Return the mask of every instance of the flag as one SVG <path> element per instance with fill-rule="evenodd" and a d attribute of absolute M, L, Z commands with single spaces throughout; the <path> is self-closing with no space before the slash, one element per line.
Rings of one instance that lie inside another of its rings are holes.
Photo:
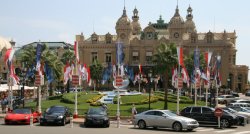
<path fill-rule="evenodd" d="M 16 84 L 14 85 L 19 84 L 20 79 L 19 78 L 15 73 L 15 70 L 12 64 L 11 63 L 10 72 L 10 78 L 12 78 L 13 84 Z"/>
<path fill-rule="evenodd" d="M 120 68 L 120 75 L 123 76 L 125 75 L 124 69 L 124 65 L 121 65 Z"/>
<path fill-rule="evenodd" d="M 113 78 L 117 77 L 116 76 L 116 65 L 114 63 L 112 68 Z"/>
<path fill-rule="evenodd" d="M 200 78 L 201 78 L 206 81 L 208 81 L 208 79 L 206 73 L 203 71 L 201 71 L 201 73 Z"/>
<path fill-rule="evenodd" d="M 139 72 L 141 75 L 142 71 L 142 67 L 140 63 L 139 65 Z"/>
<path fill-rule="evenodd" d="M 14 56 L 15 50 L 14 48 L 9 48 L 6 52 L 5 54 L 4 61 L 5 62 L 7 67 L 10 67 L 10 65 Z"/>
<path fill-rule="evenodd" d="M 117 43 L 116 44 L 116 59 L 117 57 L 116 62 L 118 64 L 122 64 L 125 56 L 123 50 L 123 43 L 119 42 Z"/>
<path fill-rule="evenodd" d="M 90 81 L 91 79 L 90 68 L 88 66 L 87 68 L 87 81 L 88 83 L 92 81 Z"/>
<path fill-rule="evenodd" d="M 216 87 L 220 87 L 221 85 L 221 77 L 219 72 L 218 70 L 215 77 L 216 83 Z"/>
<path fill-rule="evenodd" d="M 53 80 L 53 74 L 52 70 L 46 62 L 45 64 L 44 71 L 45 72 L 49 85 Z"/>
<path fill-rule="evenodd" d="M 77 41 L 73 42 L 75 43 L 74 46 L 74 52 L 76 59 L 77 63 L 79 64 L 80 63 L 79 56 L 78 46 L 78 42 Z"/>
<path fill-rule="evenodd" d="M 177 68 L 172 68 L 172 86 L 176 86 L 176 84 L 178 77 L 178 73 Z"/>
<path fill-rule="evenodd" d="M 67 62 L 64 68 L 64 84 L 65 86 L 70 78 L 70 74 L 71 76 L 72 70 L 70 64 Z"/>
<path fill-rule="evenodd" d="M 212 52 L 208 52 L 210 51 L 206 52 L 205 53 L 205 61 L 207 66 L 209 66 L 211 60 L 212 54 Z"/>
<path fill-rule="evenodd" d="M 37 44 L 36 53 L 36 71 L 38 71 L 38 74 L 41 75 L 42 74 L 41 71 L 41 65 L 40 61 L 42 52 L 42 44 L 40 43 Z"/>
<path fill-rule="evenodd" d="M 140 81 L 140 74 L 136 74 L 134 78 L 134 82 L 133 80 L 134 86 L 135 84 L 139 79 Z"/>
<path fill-rule="evenodd" d="M 183 55 L 183 48 L 181 47 L 177 47 L 178 63 L 179 65 L 183 67 L 184 66 Z"/>
<path fill-rule="evenodd" d="M 199 62 L 200 53 L 197 47 L 196 50 L 194 52 L 194 65 L 195 69 L 199 69 L 199 65 L 200 67 Z"/>
<path fill-rule="evenodd" d="M 189 83 L 190 79 L 188 75 L 188 73 L 185 67 L 182 67 L 181 71 L 182 77 L 184 83 L 187 83 L 187 87 L 189 87 Z"/>

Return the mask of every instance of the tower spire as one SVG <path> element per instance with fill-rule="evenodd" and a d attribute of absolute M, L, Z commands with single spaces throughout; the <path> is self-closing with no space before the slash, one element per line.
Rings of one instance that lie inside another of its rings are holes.
<path fill-rule="evenodd" d="M 124 0 L 124 4 L 123 15 L 121 16 L 126 17 L 127 15 L 126 14 L 125 1 L 126 0 Z"/>

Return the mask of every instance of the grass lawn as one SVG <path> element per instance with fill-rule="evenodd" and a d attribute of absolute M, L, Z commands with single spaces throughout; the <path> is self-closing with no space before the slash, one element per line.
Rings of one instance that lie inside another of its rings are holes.
<path fill-rule="evenodd" d="M 78 108 L 78 114 L 80 115 L 84 115 L 84 114 L 90 106 L 91 107 L 89 103 L 86 103 L 86 100 L 90 99 L 98 95 L 96 94 L 88 94 L 82 93 L 78 95 L 78 103 L 79 101 Z M 72 104 L 61 102 L 61 101 L 60 97 L 59 99 L 51 100 L 46 100 L 42 101 L 42 112 L 51 106 L 56 105 L 61 105 L 66 106 L 70 108 L 72 113 L 74 112 L 74 104 Z M 135 102 L 140 101 L 147 98 L 149 96 L 145 95 L 138 95 L 134 96 L 122 96 L 121 99 L 123 103 L 126 102 Z M 129 116 L 131 115 L 131 111 L 132 105 L 120 105 L 120 110 L 121 116 Z M 115 116 L 117 112 L 117 104 L 107 104 L 108 109 L 110 117 L 111 116 Z M 162 101 L 158 101 L 154 103 L 151 103 L 151 109 L 163 109 L 164 105 L 164 102 Z M 137 111 L 140 112 L 147 110 L 148 110 L 149 105 L 147 104 L 143 104 L 139 105 L 136 105 Z M 168 109 L 174 111 L 175 113 L 176 109 L 176 103 L 168 102 Z M 32 102 L 26 104 L 27 107 L 31 107 L 35 108 L 36 106 L 36 102 Z M 187 106 L 194 105 L 192 104 L 184 104 L 180 103 L 180 110 Z M 67 98 L 72 99 L 74 99 L 74 93 L 69 93 L 68 95 L 67 93 Z M 197 105 L 205 105 L 205 102 L 202 102 L 198 101 Z"/>

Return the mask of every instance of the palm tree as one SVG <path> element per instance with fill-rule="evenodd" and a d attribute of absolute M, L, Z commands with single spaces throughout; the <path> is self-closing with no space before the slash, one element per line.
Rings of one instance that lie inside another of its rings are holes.
<path fill-rule="evenodd" d="M 167 103 L 168 99 L 167 97 L 168 95 L 169 79 L 171 75 L 171 71 L 172 67 L 176 65 L 177 63 L 177 51 L 176 47 L 174 43 L 166 44 L 162 43 L 156 50 L 157 50 L 157 52 L 154 56 L 153 58 L 153 62 L 156 64 L 154 70 L 159 74 L 163 76 L 163 85 L 165 93 L 164 98 L 164 109 L 168 109 L 168 105 Z"/>
<path fill-rule="evenodd" d="M 103 70 L 103 66 L 96 60 L 95 60 L 90 67 L 90 73 L 91 77 L 94 81 L 94 89 L 95 91 L 95 87 L 96 83 L 98 86 L 99 84 L 102 79 Z"/>

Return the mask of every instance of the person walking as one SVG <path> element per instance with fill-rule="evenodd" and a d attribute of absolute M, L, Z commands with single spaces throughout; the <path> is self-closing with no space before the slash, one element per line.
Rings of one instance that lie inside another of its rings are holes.
<path fill-rule="evenodd" d="M 131 111 L 132 117 L 131 115 L 132 119 L 132 123 L 134 124 L 134 127 L 136 127 L 135 118 L 136 113 L 137 115 L 137 111 L 135 105 L 133 103 Z"/>

